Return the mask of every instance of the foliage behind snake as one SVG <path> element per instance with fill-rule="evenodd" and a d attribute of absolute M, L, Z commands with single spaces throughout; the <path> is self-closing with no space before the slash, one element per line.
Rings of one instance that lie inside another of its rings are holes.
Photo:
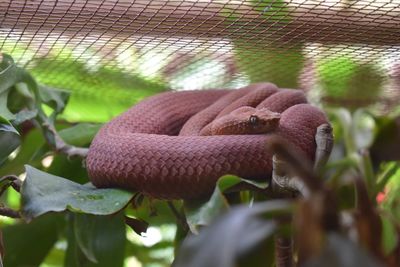
<path fill-rule="evenodd" d="M 162 93 L 145 99 L 108 123 L 97 134 L 90 147 L 87 159 L 87 168 L 93 184 L 99 187 L 119 187 L 131 190 L 137 190 L 153 197 L 167 199 L 194 198 L 206 195 L 212 192 L 218 178 L 226 174 L 233 174 L 244 178 L 262 180 L 269 179 L 272 171 L 272 154 L 265 146 L 272 134 L 248 135 L 229 135 L 199 136 L 200 131 L 216 117 L 220 117 L 241 106 L 265 107 L 272 111 L 281 113 L 279 125 L 274 133 L 284 138 L 301 150 L 309 159 L 313 159 L 316 147 L 314 137 L 318 126 L 328 121 L 325 114 L 319 109 L 308 104 L 304 94 L 299 90 L 279 89 L 271 83 L 259 83 L 237 90 L 205 90 Z"/>

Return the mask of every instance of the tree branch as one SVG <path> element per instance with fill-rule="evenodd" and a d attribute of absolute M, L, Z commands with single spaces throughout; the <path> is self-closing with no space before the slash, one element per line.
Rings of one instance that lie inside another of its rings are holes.
<path fill-rule="evenodd" d="M 55 151 L 66 155 L 69 157 L 75 157 L 86 158 L 88 152 L 88 148 L 77 147 L 66 143 L 58 133 L 52 124 L 48 123 L 47 120 L 44 120 L 40 119 L 39 121 L 41 124 L 42 128 L 45 133 L 44 135 L 47 142 Z M 51 135 L 55 139 L 53 140 L 49 139 Z"/>
<path fill-rule="evenodd" d="M 0 183 L 1 183 L 5 181 L 9 181 L 9 183 L 2 187 L 0 191 L 0 197 L 8 187 L 11 186 L 18 192 L 20 191 L 20 189 L 22 182 L 19 178 L 18 176 L 14 175 L 7 175 L 0 178 Z"/>
<path fill-rule="evenodd" d="M 172 212 L 176 218 L 178 223 L 180 224 L 182 228 L 185 232 L 189 231 L 189 227 L 187 223 L 186 218 L 177 210 L 175 206 L 171 201 L 167 201 L 167 203 Z"/>
<path fill-rule="evenodd" d="M 0 207 L 0 216 L 4 216 L 16 219 L 19 218 L 21 218 L 21 216 L 19 212 L 20 211 L 16 211 L 12 209 L 5 207 Z"/>

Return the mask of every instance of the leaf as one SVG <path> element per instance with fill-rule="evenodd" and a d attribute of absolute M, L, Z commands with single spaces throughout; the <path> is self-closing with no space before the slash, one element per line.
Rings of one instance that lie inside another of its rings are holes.
<path fill-rule="evenodd" d="M 7 106 L 8 102 L 7 100 L 10 88 L 14 85 L 20 81 L 21 77 L 20 73 L 20 69 L 16 66 L 13 60 L 10 56 L 6 54 L 2 54 L 2 60 L 0 63 L 0 116 L 1 116 L 7 119 L 14 119 L 14 114 L 11 113 Z"/>
<path fill-rule="evenodd" d="M 383 217 L 381 217 L 382 221 L 382 230 L 383 248 L 385 255 L 388 255 L 393 252 L 393 251 L 397 246 L 400 241 L 399 238 L 400 237 L 396 230 L 396 228 L 394 224 L 390 221 L 390 219 Z"/>
<path fill-rule="evenodd" d="M 72 127 L 64 129 L 60 131 L 59 132 L 60 135 L 66 143 L 71 144 L 77 146 L 83 146 L 89 144 L 102 126 L 102 124 L 83 123 L 79 123 Z"/>
<path fill-rule="evenodd" d="M 364 251 L 358 246 L 351 241 L 345 238 L 340 235 L 335 233 L 330 233 L 332 234 L 328 234 L 325 246 L 319 256 L 315 258 L 310 260 L 303 265 L 305 267 L 317 267 L 321 266 L 328 267 L 334 267 L 338 266 L 345 267 L 361 266 L 366 267 L 379 267 L 383 266 L 375 259 Z"/>
<path fill-rule="evenodd" d="M 39 266 L 42 262 L 57 240 L 62 229 L 63 229 L 64 221 L 63 217 L 55 214 L 50 214 L 35 220 L 28 224 L 24 223 L 19 223 L 9 226 L 3 228 L 3 235 L 5 250 L 4 266 Z"/>
<path fill-rule="evenodd" d="M 399 199 L 400 191 L 400 168 L 397 168 L 397 171 L 393 174 L 391 178 L 388 182 L 386 187 L 385 198 L 382 203 L 383 208 L 390 214 L 396 219 L 394 220 L 400 221 L 400 197 Z"/>
<path fill-rule="evenodd" d="M 383 190 L 384 190 L 384 188 L 390 180 L 400 168 L 400 163 L 394 162 L 389 162 L 387 163 L 382 164 L 381 170 L 376 180 L 377 186 L 376 184 L 375 191 L 376 189 L 375 194 L 377 194 Z"/>
<path fill-rule="evenodd" d="M 400 146 L 400 116 L 392 118 L 388 117 L 384 117 L 376 118 L 377 128 L 376 127 L 377 133 L 374 142 L 371 148 L 371 156 L 376 165 L 383 161 L 400 161 L 400 152 L 399 154 Z"/>
<path fill-rule="evenodd" d="M 43 103 L 45 103 L 55 110 L 58 113 L 62 112 L 64 109 L 68 101 L 70 94 L 70 92 L 63 90 L 56 89 L 44 86 L 39 86 L 39 94 Z"/>
<path fill-rule="evenodd" d="M 10 132 L 17 133 L 15 134 L 19 135 L 18 131 L 16 130 L 8 120 L 0 116 L 0 131 Z"/>
<path fill-rule="evenodd" d="M 352 127 L 353 121 L 351 114 L 347 109 L 342 108 L 338 108 L 333 110 L 332 115 L 334 115 L 338 121 L 340 125 L 340 127 L 343 133 L 343 138 L 346 148 L 347 153 L 348 155 L 356 153 L 356 145 L 354 142 L 352 131 Z"/>
<path fill-rule="evenodd" d="M 22 207 L 22 214 L 25 219 L 30 220 L 43 214 L 52 211 L 58 212 L 68 210 L 72 211 L 98 215 L 106 215 L 115 213 L 125 207 L 133 197 L 133 193 L 117 189 L 98 189 L 90 185 L 82 185 L 57 176 L 46 173 L 29 166 L 25 165 L 27 176 L 21 187 Z"/>
<path fill-rule="evenodd" d="M 19 82 L 20 78 L 18 70 L 18 68 L 15 64 L 13 60 L 10 56 L 6 54 L 2 54 L 3 59 L 0 65 L 0 94 L 2 94 L 5 92 L 12 86 L 16 83 Z"/>
<path fill-rule="evenodd" d="M 7 100 L 8 98 L 8 91 L 0 93 L 0 116 L 4 117 L 6 119 L 10 120 L 15 118 L 15 115 L 9 110 L 7 106 L 8 102 Z"/>
<path fill-rule="evenodd" d="M 364 109 L 358 109 L 353 113 L 352 133 L 355 145 L 358 150 L 362 149 L 366 149 L 371 146 L 374 139 L 374 131 L 376 127 L 375 122 L 372 116 L 368 114 Z"/>
<path fill-rule="evenodd" d="M 235 207 L 226 214 L 218 219 L 212 224 L 200 232 L 198 236 L 193 235 L 187 238 L 183 243 L 179 251 L 173 266 L 176 267 L 184 267 L 188 266 L 195 267 L 206 267 L 210 266 L 227 267 L 236 266 L 239 261 L 243 262 L 247 254 L 253 251 L 261 245 L 272 241 L 272 237 L 279 227 L 278 222 L 274 219 L 279 219 L 278 215 L 273 219 L 267 219 L 264 217 L 270 213 L 274 214 L 279 211 L 281 215 L 290 214 L 292 207 L 291 202 L 279 200 L 280 201 L 270 201 L 256 204 L 250 208 L 245 206 Z M 268 266 L 265 261 L 273 258 L 273 249 L 266 250 L 262 249 L 258 255 L 251 254 L 253 258 L 253 264 L 243 266 Z"/>
<path fill-rule="evenodd" d="M 101 267 L 116 266 L 114 267 L 123 266 L 124 257 L 125 253 L 126 239 L 125 235 L 126 231 L 123 213 L 120 212 L 116 214 L 107 216 L 98 216 L 83 214 L 70 214 L 70 221 L 68 229 L 68 246 L 65 259 L 65 266 L 71 266 L 78 267 L 83 266 L 88 267 L 92 266 Z"/>
<path fill-rule="evenodd" d="M 0 169 L 0 176 L 2 176 L 11 173 L 19 175 L 24 172 L 24 164 L 28 164 L 36 166 L 40 164 L 41 157 L 46 151 L 39 149 L 44 145 L 44 140 L 42 134 L 39 129 L 32 129 L 27 135 L 23 136 L 21 144 L 18 152 L 15 158 L 6 162 Z"/>
<path fill-rule="evenodd" d="M 20 137 L 18 131 L 13 127 L 9 121 L 4 118 L 0 116 L 0 164 L 1 166 L 8 157 L 20 144 Z"/>
<path fill-rule="evenodd" d="M 229 205 L 223 193 L 226 189 L 235 185 L 240 182 L 240 178 L 233 176 L 224 176 L 219 179 L 216 187 L 213 193 L 210 198 L 206 201 L 202 200 L 185 201 L 184 204 L 187 222 L 192 233 L 198 233 L 198 226 L 202 226 L 207 225 L 217 216 L 228 209 Z"/>
<path fill-rule="evenodd" d="M 198 233 L 198 227 L 207 225 L 216 217 L 229 208 L 229 205 L 223 193 L 228 190 L 241 183 L 243 183 L 251 187 L 255 187 L 260 189 L 264 189 L 268 186 L 266 183 L 262 183 L 248 180 L 235 176 L 231 175 L 225 175 L 218 180 L 217 185 L 211 197 L 207 200 L 199 200 L 185 201 L 184 206 L 187 220 L 190 230 L 194 233 Z"/>
<path fill-rule="evenodd" d="M 21 111 L 17 113 L 13 122 L 16 125 L 18 125 L 28 120 L 30 120 L 36 117 L 38 113 L 38 111 L 36 110 L 21 110 Z"/>

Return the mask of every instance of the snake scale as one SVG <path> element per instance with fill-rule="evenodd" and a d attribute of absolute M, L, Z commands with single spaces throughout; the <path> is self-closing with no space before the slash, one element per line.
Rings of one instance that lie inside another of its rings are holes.
<path fill-rule="evenodd" d="M 93 184 L 98 187 L 116 187 L 139 191 L 154 198 L 169 199 L 189 199 L 204 196 L 212 192 L 219 177 L 229 173 L 248 179 L 261 180 L 270 179 L 272 170 L 272 153 L 265 147 L 272 134 L 230 135 L 199 136 L 200 131 L 214 119 L 223 116 L 240 107 L 245 106 L 264 108 L 280 113 L 279 127 L 272 133 L 282 137 L 304 152 L 305 156 L 313 160 L 316 146 L 314 137 L 318 126 L 328 122 L 325 114 L 319 109 L 307 103 L 304 93 L 298 90 L 279 89 L 272 83 L 258 83 L 236 90 L 199 90 L 161 93 L 147 98 L 103 126 L 93 140 L 86 160 L 88 172 Z"/>

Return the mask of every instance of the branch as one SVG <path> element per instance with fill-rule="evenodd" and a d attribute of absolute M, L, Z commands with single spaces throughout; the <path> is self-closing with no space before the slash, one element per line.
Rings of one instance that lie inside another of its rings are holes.
<path fill-rule="evenodd" d="M 75 157 L 86 158 L 88 152 L 88 148 L 77 147 L 66 143 L 58 133 L 52 124 L 51 124 L 46 120 L 40 119 L 41 116 L 38 116 L 38 119 L 41 124 L 42 128 L 45 133 L 45 138 L 47 142 L 50 146 L 54 148 L 55 151 L 66 155 L 69 157 Z M 49 133 L 54 139 L 53 141 L 49 137 Z"/>
<path fill-rule="evenodd" d="M 21 216 L 19 212 L 9 208 L 4 207 L 0 207 L 0 216 L 4 216 L 16 219 L 19 218 L 21 218 Z"/>
<path fill-rule="evenodd" d="M 172 212 L 176 218 L 178 223 L 185 232 L 189 231 L 189 227 L 187 223 L 186 218 L 177 210 L 175 206 L 171 201 L 167 201 L 167 203 Z"/>
<path fill-rule="evenodd" d="M 0 191 L 0 197 L 8 187 L 11 186 L 18 192 L 20 191 L 20 189 L 22 182 L 19 178 L 18 176 L 14 175 L 7 175 L 0 178 L 0 183 L 1 183 L 5 181 L 9 181 L 9 183 L 2 187 Z"/>
<path fill-rule="evenodd" d="M 291 267 L 294 265 L 293 260 L 293 239 L 290 237 L 275 236 L 274 240 L 275 242 L 275 256 L 276 266 L 279 267 Z"/>

